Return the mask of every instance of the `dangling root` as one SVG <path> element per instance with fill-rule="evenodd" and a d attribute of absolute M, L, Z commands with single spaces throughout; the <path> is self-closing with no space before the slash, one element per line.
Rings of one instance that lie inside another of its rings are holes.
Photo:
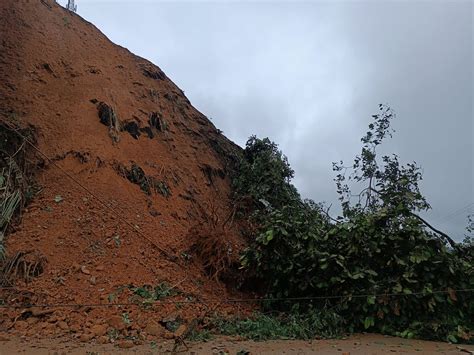
<path fill-rule="evenodd" d="M 31 281 L 35 277 L 39 276 L 43 273 L 46 262 L 46 258 L 39 253 L 34 251 L 28 251 L 26 252 L 17 252 L 14 256 L 7 259 L 3 265 L 2 272 L 3 279 L 0 283 L 4 284 L 13 285 L 16 280 L 22 280 L 27 283 Z"/>
<path fill-rule="evenodd" d="M 211 278 L 218 280 L 220 275 L 227 272 L 233 263 L 232 256 L 232 248 L 229 242 L 224 229 L 216 228 L 211 225 L 205 225 L 201 224 L 190 229 L 190 236 L 194 241 L 193 249 L 202 263 L 204 268 Z"/>

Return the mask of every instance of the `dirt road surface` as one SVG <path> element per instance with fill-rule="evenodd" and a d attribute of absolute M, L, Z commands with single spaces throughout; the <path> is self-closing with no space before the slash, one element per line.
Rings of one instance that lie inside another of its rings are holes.
<path fill-rule="evenodd" d="M 245 341 L 227 337 L 220 337 L 208 342 L 187 343 L 188 349 L 181 345 L 177 349 L 177 354 L 227 354 L 231 355 L 242 354 L 332 354 L 345 355 L 374 354 L 474 354 L 474 345 L 458 345 L 445 343 L 416 340 L 409 340 L 372 334 L 353 335 L 347 339 L 304 341 L 282 340 L 261 342 Z M 66 339 L 31 340 L 16 338 L 8 340 L 3 339 L 0 343 L 0 355 L 23 354 L 41 355 L 46 354 L 79 354 L 83 355 L 100 354 L 170 354 L 175 344 L 173 340 L 161 341 L 143 344 L 129 348 L 120 348 L 116 345 L 110 344 L 104 345 L 79 343 Z M 127 342 L 120 345 L 127 346 Z"/>

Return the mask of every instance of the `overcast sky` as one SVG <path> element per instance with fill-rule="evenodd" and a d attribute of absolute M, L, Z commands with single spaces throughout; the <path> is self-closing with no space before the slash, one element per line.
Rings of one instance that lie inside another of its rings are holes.
<path fill-rule="evenodd" d="M 422 189 L 434 209 L 426 215 L 430 222 L 459 240 L 463 237 L 467 214 L 474 211 L 473 36 L 473 3 L 469 1 L 393 1 L 334 1 L 330 2 L 220 1 L 213 2 L 111 1 L 76 0 L 79 15 L 92 22 L 114 42 L 155 63 L 184 91 L 195 107 L 212 119 L 213 123 L 228 137 L 243 146 L 250 135 L 267 136 L 279 144 L 297 174 L 294 182 L 304 197 L 337 204 L 331 162 L 341 160 L 349 163 L 360 150 L 360 139 L 379 103 L 389 103 L 398 115 L 393 125 L 397 132 L 383 150 L 398 154 L 403 162 L 415 161 L 422 166 L 424 173 Z"/>

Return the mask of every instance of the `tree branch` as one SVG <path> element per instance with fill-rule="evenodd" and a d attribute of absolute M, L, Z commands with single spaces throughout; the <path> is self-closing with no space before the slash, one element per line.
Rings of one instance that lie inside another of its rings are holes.
<path fill-rule="evenodd" d="M 329 211 L 332 206 L 332 204 L 326 209 L 328 210 L 323 210 L 321 207 L 321 211 L 331 220 L 336 223 L 340 222 L 339 221 L 330 216 Z"/>
<path fill-rule="evenodd" d="M 430 229 L 436 233 L 440 235 L 450 244 L 453 249 L 458 249 L 458 246 L 456 242 L 450 237 L 445 233 L 437 229 L 430 224 L 424 219 L 418 215 L 410 211 L 410 215 L 411 215 L 419 220 Z M 371 187 L 369 188 L 377 194 L 381 194 L 379 191 Z"/>
<path fill-rule="evenodd" d="M 410 212 L 411 215 L 419 220 L 429 228 L 436 233 L 440 235 L 446 239 L 449 243 L 453 249 L 457 249 L 458 247 L 457 243 L 450 237 L 445 233 L 435 228 L 431 225 L 424 219 L 418 215 L 412 212 Z"/>

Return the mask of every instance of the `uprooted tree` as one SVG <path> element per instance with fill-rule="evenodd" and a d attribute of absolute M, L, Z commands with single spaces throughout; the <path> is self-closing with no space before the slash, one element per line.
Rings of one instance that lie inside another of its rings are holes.
<path fill-rule="evenodd" d="M 416 162 L 402 165 L 396 155 L 379 157 L 376 150 L 392 133 L 390 124 L 395 115 L 389 107 L 381 104 L 362 140 L 361 154 L 356 156 L 352 165 L 346 167 L 341 161 L 333 166 L 337 174 L 335 181 L 342 205 L 342 216 L 331 218 L 321 204 L 301 199 L 291 181 L 293 173 L 286 158 L 270 140 L 253 137 L 248 141 L 240 164 L 241 168 L 234 179 L 236 201 L 253 200 L 252 220 L 258 236 L 249 238 L 249 246 L 242 256 L 242 264 L 249 278 L 258 280 L 259 291 L 276 300 L 268 303 L 267 307 L 287 312 L 327 309 L 342 316 L 348 331 L 367 330 L 410 337 L 435 339 L 473 341 L 474 303 L 471 292 L 474 287 L 474 268 L 472 262 L 472 244 L 456 243 L 444 233 L 435 228 L 418 214 L 430 208 L 419 187 L 422 174 Z M 285 301 L 281 299 L 304 297 L 301 301 Z M 355 194 L 351 189 L 361 186 L 362 190 Z M 249 209 L 247 203 L 241 208 Z"/>

